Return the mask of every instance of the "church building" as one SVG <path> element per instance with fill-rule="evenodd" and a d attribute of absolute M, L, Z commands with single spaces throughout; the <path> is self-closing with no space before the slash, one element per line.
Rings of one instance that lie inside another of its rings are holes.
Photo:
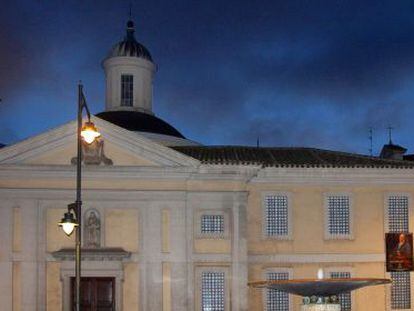
<path fill-rule="evenodd" d="M 106 78 L 106 100 L 104 110 L 91 118 L 102 135 L 94 150 L 85 149 L 82 161 L 82 310 L 132 311 L 299 311 L 301 298 L 280 292 L 254 289 L 247 285 L 252 281 L 315 278 L 320 267 L 328 278 L 368 277 L 393 279 L 392 285 L 373 287 L 341 295 L 342 310 L 363 311 L 411 310 L 414 306 L 413 276 L 410 271 L 386 272 L 385 233 L 412 232 L 414 227 L 414 163 L 410 156 L 404 156 L 405 149 L 389 142 L 379 157 L 310 148 L 232 146 L 207 146 L 183 136 L 180 131 L 154 114 L 152 97 L 156 66 L 149 50 L 135 39 L 133 22 L 128 20 L 125 38 L 113 47 L 102 63 Z M 75 120 L 57 128 L 0 149 L 0 311 L 73 311 L 74 291 L 74 235 L 67 237 L 57 225 L 75 198 L 77 125 Z"/>

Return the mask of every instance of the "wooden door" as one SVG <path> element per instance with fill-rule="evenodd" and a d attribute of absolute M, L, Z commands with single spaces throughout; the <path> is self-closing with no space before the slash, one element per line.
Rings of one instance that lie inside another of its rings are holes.
<path fill-rule="evenodd" d="M 80 305 L 82 311 L 115 311 L 115 278 L 99 277 L 87 277 L 81 279 L 81 296 Z M 71 294 L 72 310 L 75 310 L 75 278 L 71 278 L 71 286 L 72 292 Z"/>

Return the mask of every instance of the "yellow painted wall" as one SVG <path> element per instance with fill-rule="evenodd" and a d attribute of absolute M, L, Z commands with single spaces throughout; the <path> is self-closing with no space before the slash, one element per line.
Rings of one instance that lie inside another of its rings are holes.
<path fill-rule="evenodd" d="M 169 253 L 170 251 L 170 236 L 171 232 L 170 227 L 170 210 L 166 209 L 163 209 L 161 213 L 161 240 L 162 238 L 161 245 L 161 251 L 164 253 Z"/>
<path fill-rule="evenodd" d="M 56 262 L 48 262 L 46 268 L 46 287 L 47 291 L 46 300 L 47 307 L 46 308 L 47 311 L 62 311 L 62 286 L 60 280 L 60 263 Z"/>
<path fill-rule="evenodd" d="M 137 252 L 139 248 L 138 241 L 139 241 L 138 234 L 139 230 L 138 217 L 138 211 L 133 209 L 109 209 L 105 211 L 105 247 L 121 247 L 128 251 L 133 252 Z"/>
<path fill-rule="evenodd" d="M 123 310 L 134 310 L 139 311 L 139 275 L 138 264 L 134 263 L 124 263 L 124 272 L 123 295 Z"/>
<path fill-rule="evenodd" d="M 12 249 L 13 247 L 13 252 L 20 252 L 21 250 L 21 223 L 21 209 L 18 207 L 14 207 L 13 210 L 13 242 Z"/>
<path fill-rule="evenodd" d="M 13 306 L 13 311 L 20 311 L 21 309 L 21 301 L 22 293 L 21 289 L 22 283 L 21 266 L 20 262 L 14 262 L 12 266 L 13 268 L 12 273 L 13 277 L 12 288 L 12 292 L 13 298 L 12 296 Z"/>
<path fill-rule="evenodd" d="M 195 239 L 194 242 L 194 252 L 199 253 L 215 253 L 226 254 L 231 252 L 231 240 L 227 239 Z"/>
<path fill-rule="evenodd" d="M 248 200 L 248 248 L 250 253 L 259 254 L 267 254 L 316 253 L 320 254 L 327 253 L 384 253 L 384 196 L 390 191 L 390 187 L 377 187 L 371 186 L 350 187 L 294 186 L 264 184 L 264 185 L 252 185 Z M 290 193 L 290 203 L 293 210 L 293 239 L 289 241 L 278 240 L 264 237 L 262 232 L 263 220 L 262 193 L 267 191 L 284 192 Z M 325 240 L 324 233 L 324 193 L 341 193 L 345 192 L 350 194 L 353 199 L 354 222 L 353 229 L 354 240 Z M 410 191 L 414 193 L 413 189 L 405 189 Z M 399 192 L 404 191 L 399 188 Z"/>
<path fill-rule="evenodd" d="M 162 265 L 162 275 L 163 273 L 162 279 L 163 285 L 162 289 L 163 301 L 162 306 L 163 304 L 163 310 L 161 311 L 171 311 L 172 298 L 171 295 L 171 264 L 167 262 L 163 262 Z"/>

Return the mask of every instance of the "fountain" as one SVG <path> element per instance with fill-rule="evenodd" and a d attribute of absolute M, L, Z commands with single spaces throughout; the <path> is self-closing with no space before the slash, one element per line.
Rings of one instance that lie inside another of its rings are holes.
<path fill-rule="evenodd" d="M 301 311 L 340 311 L 341 309 L 338 297 L 339 294 L 352 291 L 364 287 L 391 283 L 390 279 L 366 278 L 327 279 L 324 278 L 322 269 L 318 269 L 318 279 L 298 279 L 294 280 L 264 281 L 252 282 L 247 285 L 257 288 L 264 288 L 273 289 L 296 295 L 303 296 L 303 304 L 301 307 Z"/>

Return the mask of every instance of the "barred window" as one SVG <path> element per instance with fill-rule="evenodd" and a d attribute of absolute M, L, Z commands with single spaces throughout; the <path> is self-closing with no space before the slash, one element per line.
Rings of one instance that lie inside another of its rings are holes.
<path fill-rule="evenodd" d="M 133 106 L 133 75 L 122 75 L 121 78 L 121 106 Z"/>
<path fill-rule="evenodd" d="M 343 195 L 334 195 L 327 197 L 327 209 L 328 231 L 329 235 L 336 236 L 344 236 L 351 234 L 350 220 L 351 222 L 350 200 L 349 196 Z"/>
<path fill-rule="evenodd" d="M 267 289 L 266 295 L 266 311 L 289 311 L 289 294 L 278 290 L 272 289 Z M 267 272 L 267 280 L 289 280 L 289 272 Z"/>
<path fill-rule="evenodd" d="M 201 233 L 206 234 L 211 234 L 224 233 L 224 215 L 202 215 L 201 218 Z"/>
<path fill-rule="evenodd" d="M 289 222 L 288 197 L 285 195 L 270 195 L 265 197 L 265 208 L 266 236 L 289 236 Z"/>
<path fill-rule="evenodd" d="M 342 311 L 351 311 L 352 309 L 352 304 L 351 295 L 350 291 L 345 293 L 339 294 L 338 297 L 340 302 L 341 308 Z M 350 278 L 351 276 L 350 272 L 331 272 L 329 276 L 333 279 L 343 279 Z"/>
<path fill-rule="evenodd" d="M 411 302 L 410 279 L 410 272 L 402 271 L 400 272 L 391 272 L 392 285 L 391 288 L 391 308 L 400 310 L 407 309 L 411 309 Z"/>
<path fill-rule="evenodd" d="M 225 272 L 202 272 L 202 286 L 201 290 L 202 294 L 201 304 L 201 311 L 225 311 Z"/>
<path fill-rule="evenodd" d="M 409 232 L 409 227 L 408 223 L 409 221 L 408 200 L 408 196 L 388 196 L 388 210 L 389 232 L 393 233 L 405 232 Z"/>

